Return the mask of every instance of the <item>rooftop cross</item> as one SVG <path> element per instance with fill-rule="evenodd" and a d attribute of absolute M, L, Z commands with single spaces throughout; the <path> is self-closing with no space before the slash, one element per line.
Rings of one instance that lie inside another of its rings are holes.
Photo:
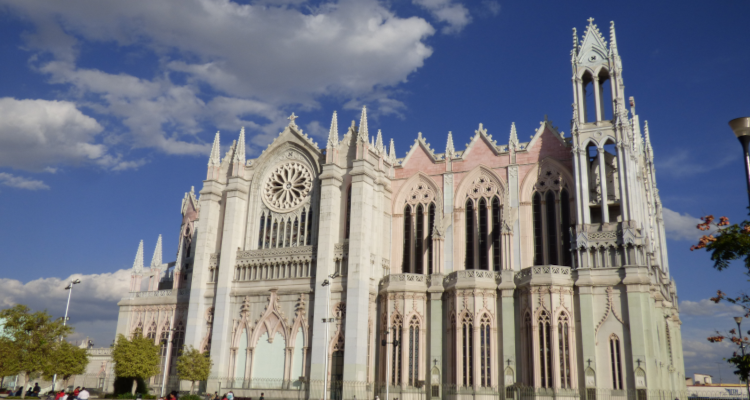
<path fill-rule="evenodd" d="M 592 25 L 594 20 L 594 19 L 595 18 L 591 17 L 586 21 L 588 21 L 590 25 Z"/>
<path fill-rule="evenodd" d="M 286 119 L 288 119 L 290 120 L 292 125 L 295 125 L 295 119 L 299 118 L 293 113 Z"/>

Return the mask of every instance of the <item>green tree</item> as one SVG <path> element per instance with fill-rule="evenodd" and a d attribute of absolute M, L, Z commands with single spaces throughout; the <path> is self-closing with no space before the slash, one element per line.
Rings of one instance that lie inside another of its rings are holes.
<path fill-rule="evenodd" d="M 87 350 L 71 344 L 65 341 L 56 342 L 43 371 L 43 376 L 47 379 L 51 379 L 54 375 L 58 375 L 63 381 L 67 383 L 71 376 L 84 373 L 89 362 Z"/>
<path fill-rule="evenodd" d="M 184 380 L 191 381 L 191 389 L 190 394 L 193 394 L 194 390 L 195 381 L 204 381 L 208 379 L 212 366 L 212 361 L 207 353 L 203 353 L 191 346 L 189 346 L 182 350 L 177 362 L 176 369 L 180 380 Z"/>
<path fill-rule="evenodd" d="M 53 352 L 56 343 L 72 332 L 72 327 L 64 326 L 62 319 L 54 319 L 45 311 L 31 312 L 27 306 L 21 305 L 16 306 L 0 311 L 0 318 L 4 319 L 4 328 L 6 337 L 12 342 L 15 349 L 14 353 L 18 361 L 19 379 L 21 386 L 25 386 L 30 376 L 44 371 L 45 367 Z M 24 392 L 21 398 L 26 398 Z"/>
<path fill-rule="evenodd" d="M 3 354 L 0 358 L 0 380 L 5 377 L 15 375 L 20 372 L 20 365 L 15 345 L 13 343 L 9 338 L 0 336 L 0 354 Z"/>
<path fill-rule="evenodd" d="M 137 386 L 137 377 L 145 380 L 161 372 L 159 367 L 160 361 L 159 348 L 152 339 L 142 336 L 141 332 L 137 331 L 129 341 L 124 335 L 119 334 L 112 353 L 113 360 L 115 364 L 114 370 L 117 377 L 123 377 L 133 379 L 133 384 L 131 392 L 134 396 Z"/>
<path fill-rule="evenodd" d="M 730 224 L 729 218 L 722 216 L 717 222 L 712 214 L 701 218 L 702 222 L 697 225 L 697 229 L 706 232 L 699 240 L 696 245 L 691 246 L 691 251 L 704 249 L 711 254 L 711 258 L 714 262 L 713 267 L 720 271 L 728 268 L 733 261 L 744 260 L 744 266 L 747 270 L 746 275 L 750 276 L 750 221 L 744 221 L 739 224 Z M 750 338 L 737 330 L 732 329 L 725 333 L 717 331 L 715 336 L 707 337 L 708 341 L 713 343 L 722 342 L 727 339 L 737 346 L 737 350 L 726 361 L 735 367 L 734 373 L 739 376 L 741 381 L 747 382 L 750 372 L 750 354 L 742 355 L 740 351 L 742 347 L 750 346 Z M 745 293 L 732 297 L 718 289 L 716 297 L 710 299 L 716 303 L 723 301 L 742 306 L 746 318 L 750 316 L 750 296 Z"/>

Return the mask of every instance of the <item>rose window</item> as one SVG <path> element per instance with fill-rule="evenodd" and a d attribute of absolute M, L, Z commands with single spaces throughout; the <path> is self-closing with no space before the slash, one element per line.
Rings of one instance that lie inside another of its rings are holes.
<path fill-rule="evenodd" d="M 265 184 L 263 199 L 267 206 L 276 211 L 286 211 L 291 210 L 299 206 L 308 195 L 312 187 L 312 175 L 309 169 L 303 164 L 296 162 L 292 162 L 280 166 L 270 173 Z"/>

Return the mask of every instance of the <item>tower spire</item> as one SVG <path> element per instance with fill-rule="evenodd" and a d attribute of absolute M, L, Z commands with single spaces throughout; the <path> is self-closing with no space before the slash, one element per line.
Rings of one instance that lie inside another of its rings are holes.
<path fill-rule="evenodd" d="M 156 246 L 152 259 L 151 263 L 151 267 L 157 267 L 161 266 L 162 262 L 162 235 L 160 234 L 157 240 Z"/>
<path fill-rule="evenodd" d="M 609 55 L 612 56 L 619 56 L 618 52 L 616 39 L 615 30 L 615 25 L 614 21 L 610 21 L 610 42 Z"/>
<path fill-rule="evenodd" d="M 328 148 L 331 148 L 337 146 L 339 142 L 338 134 L 337 113 L 338 112 L 334 111 L 332 117 L 327 145 Z"/>
<path fill-rule="evenodd" d="M 380 129 L 378 129 L 378 131 L 375 143 L 375 147 L 379 154 L 385 153 L 384 152 L 384 147 L 382 137 L 382 133 Z"/>
<path fill-rule="evenodd" d="M 358 140 L 361 142 L 368 143 L 368 130 L 367 119 L 366 106 L 363 106 L 361 116 L 360 124 L 358 134 Z"/>
<path fill-rule="evenodd" d="M 579 43 L 578 41 L 577 30 L 574 26 L 572 30 L 573 36 L 573 47 L 572 54 L 574 58 L 578 55 Z"/>
<path fill-rule="evenodd" d="M 137 251 L 133 266 L 133 273 L 136 275 L 141 275 L 143 271 L 143 265 L 144 267 L 143 258 L 143 240 L 141 240 Z"/>
<path fill-rule="evenodd" d="M 645 148 L 648 160 L 653 160 L 653 150 L 650 139 L 650 135 L 648 123 L 647 119 L 644 123 Z"/>
<path fill-rule="evenodd" d="M 452 132 L 450 131 L 449 130 L 447 141 L 445 153 L 445 158 L 448 159 L 452 158 L 455 154 L 455 149 L 452 136 Z"/>
<path fill-rule="evenodd" d="M 388 156 L 391 163 L 392 164 L 394 164 L 396 159 L 396 155 L 394 141 L 392 138 L 390 141 L 390 145 L 389 154 Z"/>
<path fill-rule="evenodd" d="M 220 153 L 220 133 L 221 132 L 217 131 L 213 144 L 209 159 L 208 166 L 219 166 L 221 162 Z"/>

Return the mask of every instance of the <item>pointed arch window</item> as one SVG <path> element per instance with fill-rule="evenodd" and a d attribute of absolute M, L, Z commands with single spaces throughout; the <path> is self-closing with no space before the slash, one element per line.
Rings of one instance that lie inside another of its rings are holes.
<path fill-rule="evenodd" d="M 611 334 L 609 341 L 610 349 L 611 369 L 611 373 L 612 385 L 613 389 L 618 390 L 623 390 L 622 371 L 621 354 L 620 345 L 620 341 L 617 335 Z"/>
<path fill-rule="evenodd" d="M 500 201 L 498 197 L 494 197 L 492 201 L 492 206 L 491 210 L 492 214 L 492 222 L 491 231 L 493 267 L 494 271 L 499 271 L 502 269 L 501 258 L 502 247 L 501 246 L 501 226 L 502 210 L 500 205 Z"/>
<path fill-rule="evenodd" d="M 541 196 L 538 192 L 533 195 L 533 218 L 534 240 L 534 265 L 540 265 L 544 264 L 543 230 L 542 227 L 542 213 Z"/>
<path fill-rule="evenodd" d="M 434 255 L 432 241 L 432 230 L 434 229 L 435 215 L 437 209 L 434 202 L 426 203 L 406 204 L 404 208 L 404 221 L 403 230 L 404 234 L 403 243 L 403 258 L 402 271 L 405 273 L 427 274 L 432 274 Z"/>
<path fill-rule="evenodd" d="M 157 328 L 156 323 L 155 321 L 152 321 L 151 325 L 150 325 L 146 335 L 146 337 L 155 341 L 156 337 L 156 332 Z"/>
<path fill-rule="evenodd" d="M 429 207 L 428 216 L 428 230 L 426 234 L 426 244 L 428 256 L 427 258 L 428 262 L 427 266 L 428 266 L 427 270 L 430 275 L 434 273 L 434 261 L 433 244 L 432 235 L 435 227 L 434 223 L 435 221 L 436 207 L 434 203 L 431 203 Z"/>
<path fill-rule="evenodd" d="M 552 167 L 543 165 L 543 169 L 535 186 L 535 190 L 532 199 L 533 234 L 534 252 L 534 265 L 558 265 L 571 266 L 570 233 L 571 218 L 570 209 L 570 198 L 566 183 L 559 172 Z"/>
<path fill-rule="evenodd" d="M 404 232 L 403 255 L 403 266 L 402 273 L 408 273 L 412 272 L 410 267 L 412 242 L 412 235 L 411 230 L 412 226 L 411 219 L 411 206 L 406 204 L 404 211 Z"/>
<path fill-rule="evenodd" d="M 490 318 L 486 315 L 484 315 L 480 323 L 480 349 L 481 387 L 492 387 L 491 358 L 491 341 L 490 343 L 491 325 Z"/>
<path fill-rule="evenodd" d="M 466 248 L 465 269 L 475 269 L 474 254 L 474 234 L 475 226 L 474 205 L 472 199 L 468 199 L 466 202 L 465 212 L 466 240 Z"/>
<path fill-rule="evenodd" d="M 568 315 L 564 312 L 559 315 L 557 323 L 558 331 L 558 349 L 560 364 L 560 383 L 562 388 L 571 388 L 570 341 L 570 323 Z"/>
<path fill-rule="evenodd" d="M 409 329 L 409 340 L 408 347 L 409 345 L 408 362 L 408 386 L 416 386 L 419 379 L 419 347 L 420 327 L 419 322 L 416 316 L 413 316 L 410 322 Z"/>
<path fill-rule="evenodd" d="M 423 205 L 419 204 L 416 209 L 415 220 L 415 228 L 416 238 L 415 243 L 414 272 L 418 274 L 423 274 L 424 255 L 424 248 L 425 236 L 424 227 L 425 211 Z"/>
<path fill-rule="evenodd" d="M 473 346 L 473 320 L 468 314 L 464 316 L 462 323 L 462 365 L 463 373 L 462 380 L 463 386 L 468 387 L 473 386 L 474 382 L 474 369 Z"/>
<path fill-rule="evenodd" d="M 350 235 L 351 223 L 351 185 L 350 185 L 347 190 L 346 209 L 346 216 L 345 239 L 349 239 Z"/>
<path fill-rule="evenodd" d="M 524 333 L 523 337 L 525 358 L 523 359 L 526 382 L 527 386 L 533 386 L 534 372 L 534 363 L 533 359 L 534 355 L 533 344 L 533 334 L 531 314 L 527 311 L 524 318 Z"/>
<path fill-rule="evenodd" d="M 539 354 L 540 366 L 540 386 L 544 388 L 552 388 L 552 358 L 551 337 L 550 318 L 547 311 L 542 311 L 538 319 Z"/>
<path fill-rule="evenodd" d="M 402 338 L 402 331 L 403 323 L 399 314 L 394 317 L 392 329 L 394 343 L 398 343 L 398 345 L 392 345 L 392 360 L 391 383 L 395 385 L 401 385 L 402 357 L 402 349 L 403 345 Z"/>
<path fill-rule="evenodd" d="M 482 198 L 479 200 L 478 217 L 478 233 L 477 237 L 478 241 L 479 265 L 479 269 L 488 270 L 489 264 L 488 256 L 489 256 L 487 249 L 488 247 L 488 217 L 487 219 L 488 211 L 486 199 Z"/>
<path fill-rule="evenodd" d="M 571 253 L 571 230 L 570 207 L 570 198 L 567 189 L 563 188 L 560 193 L 560 219 L 562 242 L 562 249 L 561 253 L 562 257 L 562 265 L 568 266 L 572 266 Z"/>

